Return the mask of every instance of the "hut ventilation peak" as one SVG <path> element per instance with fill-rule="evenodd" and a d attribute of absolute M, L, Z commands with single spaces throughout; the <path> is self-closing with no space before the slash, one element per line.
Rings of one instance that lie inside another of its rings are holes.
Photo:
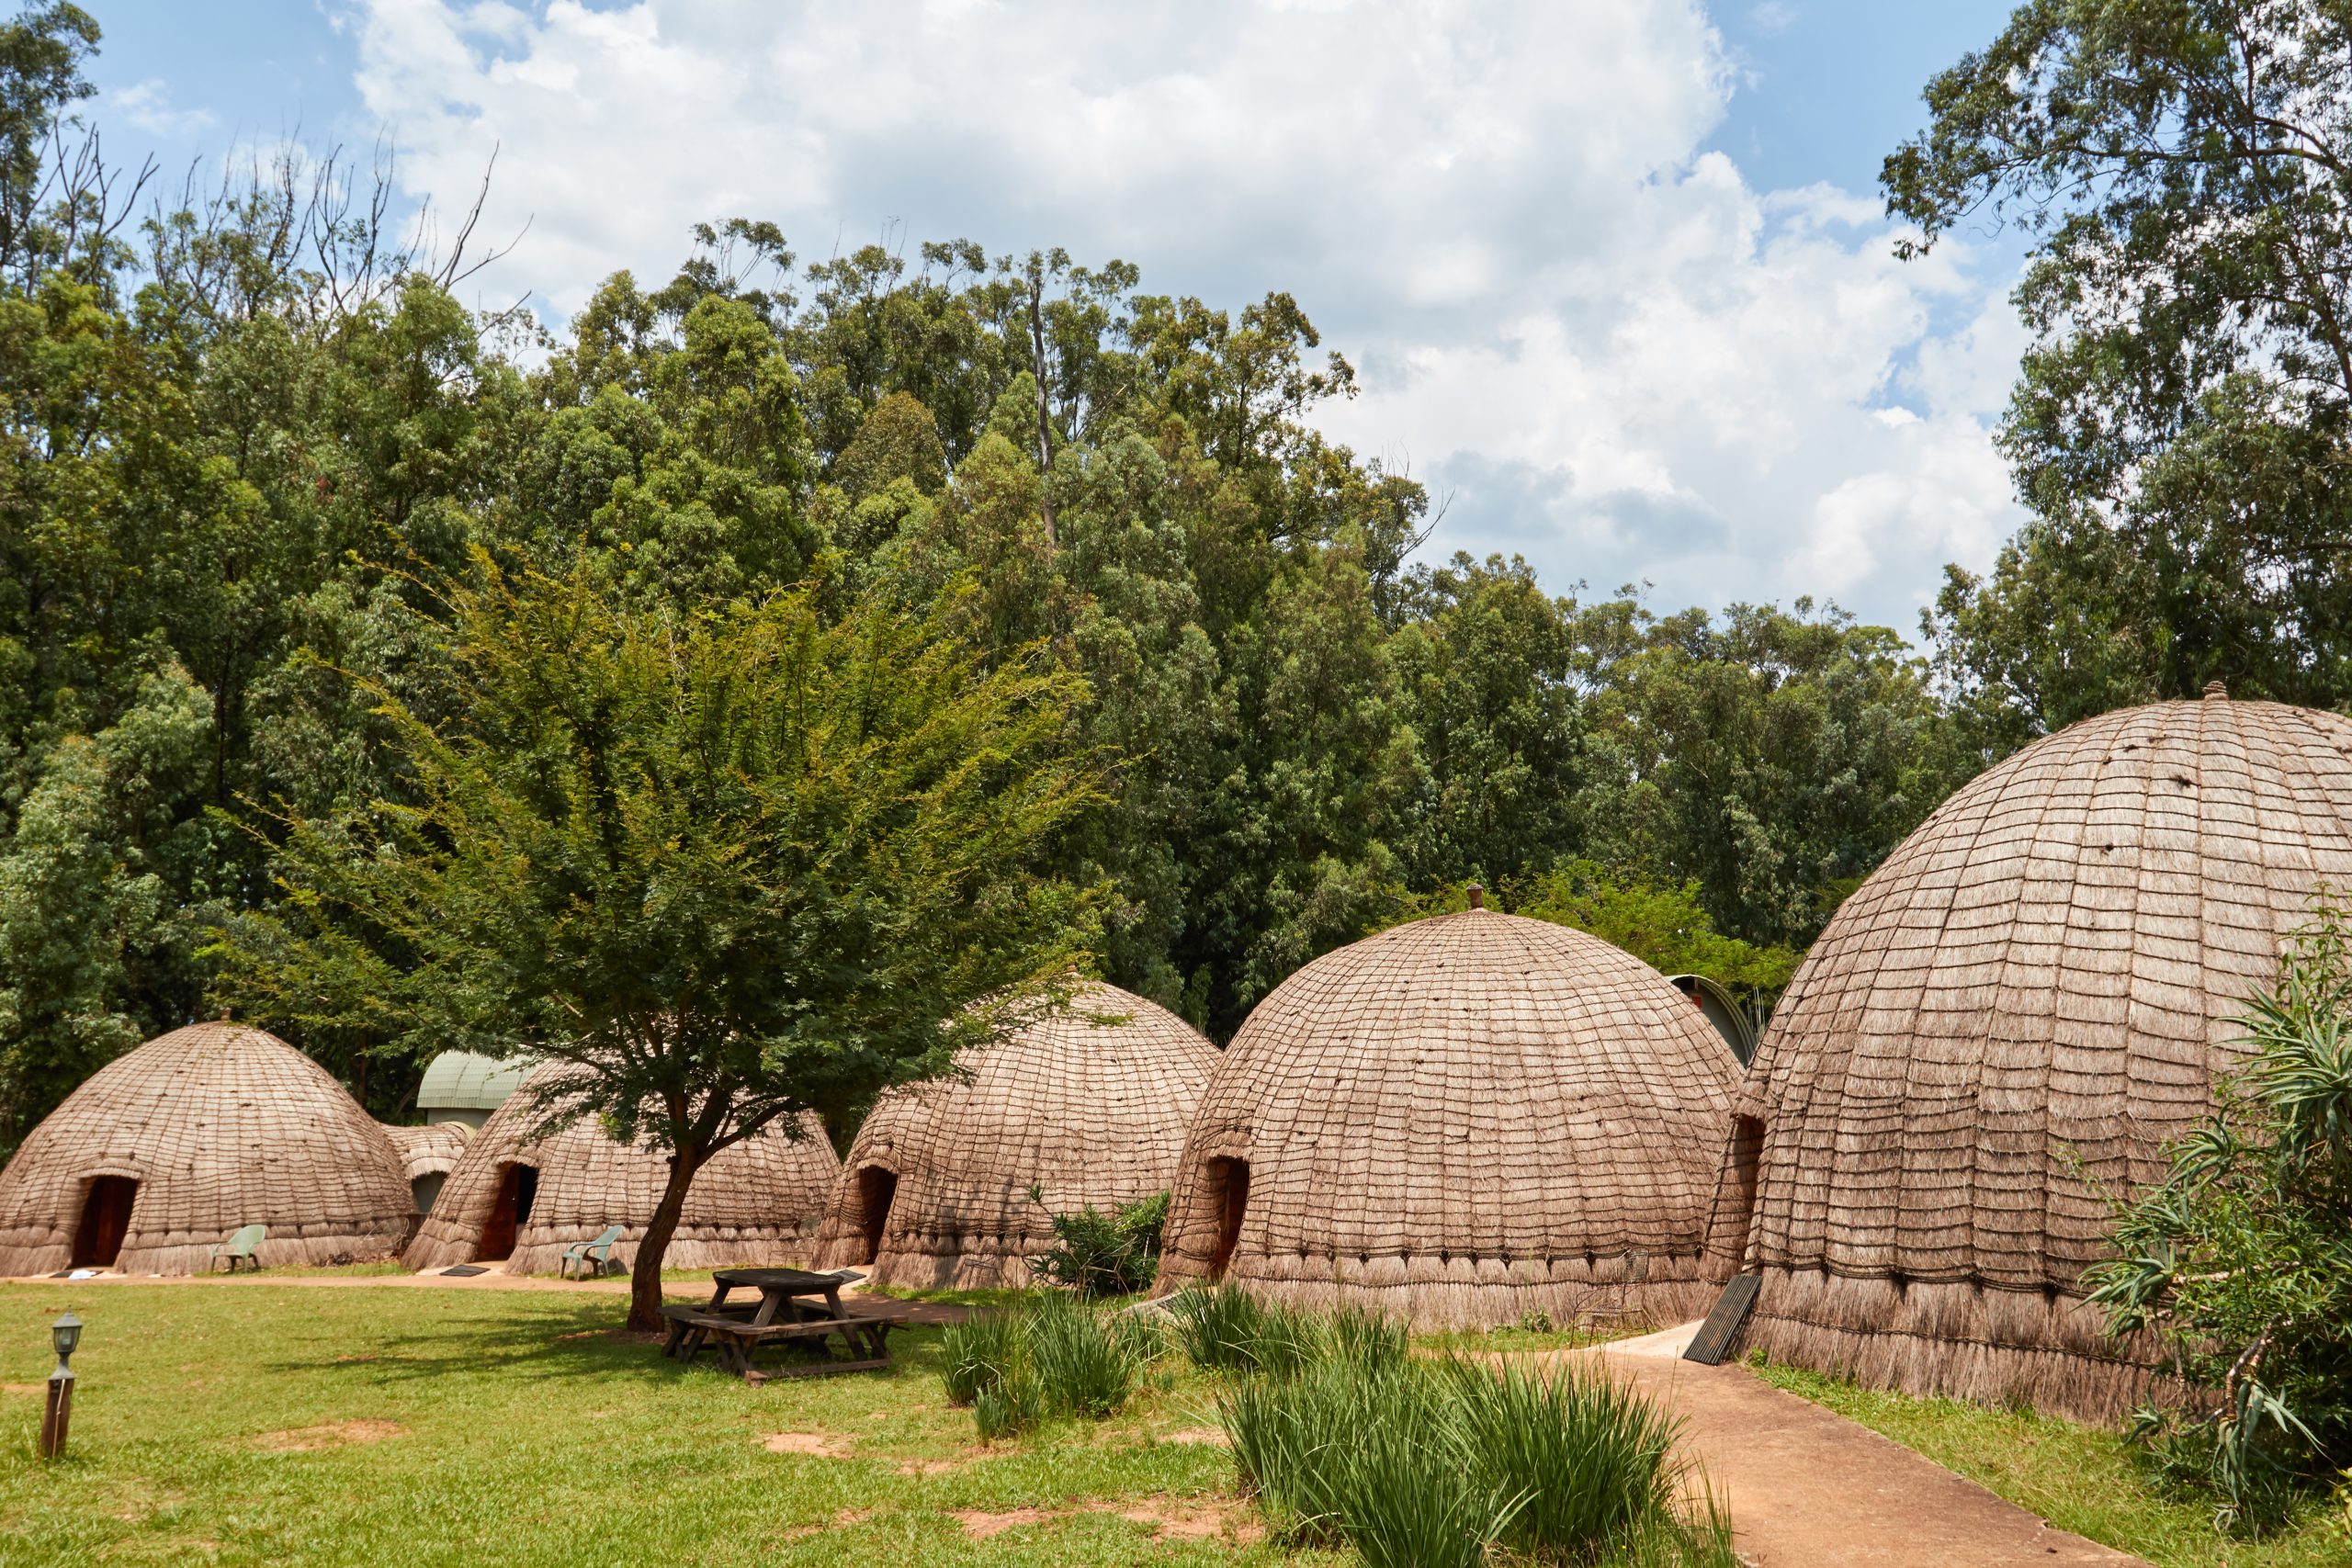
<path fill-rule="evenodd" d="M 2229 698 L 2226 685 L 2222 680 L 2214 679 L 2207 682 L 2202 688 L 2202 698 L 2207 701 L 2225 701 Z"/>

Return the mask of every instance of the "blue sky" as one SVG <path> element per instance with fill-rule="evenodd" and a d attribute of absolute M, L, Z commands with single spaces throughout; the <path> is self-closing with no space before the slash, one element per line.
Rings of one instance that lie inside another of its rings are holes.
<path fill-rule="evenodd" d="M 1981 569 L 2018 518 L 1987 435 L 2022 341 L 2003 300 L 2019 263 L 2015 239 L 1971 236 L 1927 265 L 1897 265 L 1874 190 L 1880 159 L 1918 123 L 1926 78 L 1998 31 L 2007 5 L 1560 0 L 1464 6 L 1233 0 L 1088 9 L 1069 0 L 802 0 L 760 7 L 713 0 L 447 5 L 432 0 L 209 0 L 204 5 L 86 3 L 107 31 L 95 110 L 118 156 L 153 151 L 175 184 L 189 161 L 300 130 L 312 141 L 398 141 L 405 195 L 466 196 L 494 143 L 502 148 L 489 227 L 529 234 L 480 287 L 501 304 L 524 292 L 559 322 L 610 269 L 661 273 L 681 257 L 686 222 L 737 212 L 777 217 L 805 255 L 873 238 L 969 234 L 998 252 L 1051 243 L 1136 262 L 1149 285 L 1236 305 L 1272 287 L 1291 289 L 1363 373 L 1364 396 L 1324 417 L 1334 434 L 1424 479 L 1450 502 L 1434 548 L 1525 553 L 1556 591 L 1646 581 L 1659 606 L 1826 595 L 1910 634 L 1948 559 Z"/>

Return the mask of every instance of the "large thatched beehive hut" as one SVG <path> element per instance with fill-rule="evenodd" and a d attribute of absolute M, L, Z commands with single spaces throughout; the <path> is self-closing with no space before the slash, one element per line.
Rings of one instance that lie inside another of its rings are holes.
<path fill-rule="evenodd" d="M 666 1157 L 650 1148 L 622 1145 L 588 1117 L 542 1139 L 529 1136 L 540 1119 L 528 1079 L 469 1142 L 403 1260 L 419 1271 L 457 1264 L 503 1262 L 509 1273 L 555 1273 L 565 1247 L 597 1236 L 614 1224 L 626 1227 L 614 1256 L 633 1266 L 637 1242 L 657 1206 L 668 1176 Z M 725 1148 L 696 1174 L 664 1262 L 684 1269 L 792 1261 L 805 1255 L 841 1165 L 815 1116 L 803 1115 L 795 1138 L 780 1126 Z"/>
<path fill-rule="evenodd" d="M 2273 703 L 2232 703 L 2216 688 L 2206 698 L 2109 713 L 2036 742 L 1955 793 L 1842 906 L 1792 980 L 1735 1106 L 1711 1242 L 1713 1273 L 1759 1275 L 1755 1313 L 1736 1345 L 1884 1386 L 1996 1401 L 2026 1400 L 2058 1413 L 2099 1419 L 2125 1410 L 2147 1384 L 2147 1348 L 2109 1346 L 2077 1281 L 2102 1252 L 2109 1194 L 2157 1179 L 2165 1145 L 2204 1113 L 2250 990 L 2273 978 L 2282 934 L 2301 922 L 2315 884 L 2352 882 L 2352 721 Z"/>
<path fill-rule="evenodd" d="M 821 1266 L 863 1268 L 876 1281 L 918 1287 L 989 1288 L 1030 1283 L 1028 1260 L 1051 1246 L 1050 1214 L 1131 1203 L 1170 1187 L 1187 1123 L 1218 1055 L 1207 1041 L 1165 1009 L 1113 987 L 1091 982 L 1074 990 L 1068 1005 L 1004 1040 L 961 1054 L 962 1075 L 890 1091 L 865 1119 L 851 1151 L 820 1243 Z M 1028 1196 L 1033 1182 L 1043 1190 L 1044 1208 Z"/>
<path fill-rule="evenodd" d="M 212 1248 L 240 1226 L 261 1223 L 269 1232 L 256 1257 L 265 1267 L 388 1259 L 398 1253 L 414 1226 L 414 1207 L 401 1155 L 386 1134 L 323 1067 L 267 1032 L 224 1021 L 192 1025 L 151 1041 L 100 1068 L 32 1132 L 0 1178 L 0 1275 L 37 1275 L 75 1267 L 111 1267 L 127 1273 L 183 1274 L 203 1270 Z"/>
<path fill-rule="evenodd" d="M 1567 928 L 1476 908 L 1396 927 L 1308 963 L 1260 1002 L 1221 1059 L 1191 1128 L 1171 1207 L 1162 1283 L 1227 1279 L 1265 1296 L 1311 1307 L 1353 1303 L 1427 1326 L 1503 1324 L 1542 1312 L 1553 1318 L 1675 1321 L 1707 1301 L 1701 1253 L 1718 1146 L 1739 1064 L 1715 1029 L 1662 974 L 1601 940 Z"/>

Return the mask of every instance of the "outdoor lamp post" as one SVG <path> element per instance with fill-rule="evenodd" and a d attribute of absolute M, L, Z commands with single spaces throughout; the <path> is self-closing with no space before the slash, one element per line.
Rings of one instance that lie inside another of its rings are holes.
<path fill-rule="evenodd" d="M 70 1311 L 52 1325 L 52 1343 L 60 1359 L 48 1382 L 44 1414 L 38 1446 L 40 1456 L 52 1459 L 62 1451 L 66 1442 L 74 1376 L 69 1359 L 77 1346 L 83 1325 Z"/>

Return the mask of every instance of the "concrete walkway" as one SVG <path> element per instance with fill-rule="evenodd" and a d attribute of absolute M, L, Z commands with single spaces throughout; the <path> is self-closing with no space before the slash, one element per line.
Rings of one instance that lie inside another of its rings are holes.
<path fill-rule="evenodd" d="M 1565 1355 L 1598 1359 L 1681 1417 L 1685 1441 L 1733 1521 L 1737 1550 L 1759 1568 L 2022 1568 L 2028 1565 L 2095 1565 L 2098 1568 L 2148 1568 L 2142 1560 L 2065 1532 L 1929 1460 L 1803 1398 L 1773 1388 L 1736 1364 L 1710 1368 L 1679 1359 L 1699 1326 L 1695 1325 Z"/>

